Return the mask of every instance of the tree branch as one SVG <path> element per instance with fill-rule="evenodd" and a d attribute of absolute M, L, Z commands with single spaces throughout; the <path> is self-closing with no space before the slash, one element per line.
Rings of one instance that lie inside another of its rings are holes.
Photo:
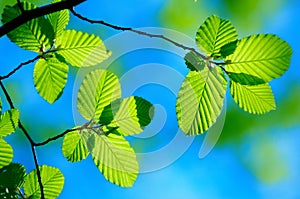
<path fill-rule="evenodd" d="M 24 11 L 22 14 L 0 27 L 0 37 L 4 36 L 5 35 L 16 28 L 29 21 L 35 18 L 39 17 L 44 16 L 51 13 L 66 9 L 70 9 L 87 0 L 65 0 L 63 1 L 41 7 L 32 10 Z"/>

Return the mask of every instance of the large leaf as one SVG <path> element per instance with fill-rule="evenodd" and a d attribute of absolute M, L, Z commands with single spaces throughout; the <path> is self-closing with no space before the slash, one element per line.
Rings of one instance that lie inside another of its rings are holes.
<path fill-rule="evenodd" d="M 35 66 L 34 71 L 33 78 L 34 76 L 34 84 L 38 92 L 44 99 L 50 103 L 52 103 L 56 101 L 60 96 L 61 95 L 67 81 L 68 70 L 68 66 L 65 62 L 60 62 L 57 58 L 53 57 L 49 58 L 45 58 L 39 59 Z"/>
<path fill-rule="evenodd" d="M 132 96 L 122 100 L 120 104 L 118 100 L 116 106 L 114 102 L 113 104 L 112 102 L 112 108 L 111 112 L 113 116 L 113 121 L 107 126 L 112 127 L 117 127 L 116 130 L 119 134 L 127 136 L 128 135 L 138 134 L 142 132 L 144 127 L 148 125 L 151 121 L 153 114 L 153 107 L 151 103 L 147 101 L 140 97 Z M 101 122 L 101 117 L 103 117 L 103 113 L 100 118 L 100 124 Z"/>
<path fill-rule="evenodd" d="M 108 71 L 99 69 L 100 70 L 95 70 L 91 72 L 85 77 L 81 86 L 78 93 L 77 104 L 78 110 L 85 119 L 89 120 L 93 119 L 98 120 L 103 110 L 107 106 L 113 101 L 121 97 L 121 90 L 119 82 L 117 77 L 112 73 Z"/>
<path fill-rule="evenodd" d="M 201 51 L 202 51 L 209 56 L 216 58 L 220 58 L 221 56 L 220 51 L 221 47 L 230 42 L 237 40 L 238 36 L 236 31 L 230 21 L 222 19 L 215 15 L 211 15 L 213 16 L 208 17 L 205 21 L 199 28 L 196 34 L 196 42 Z"/>
<path fill-rule="evenodd" d="M 109 57 L 111 53 L 107 51 L 105 46 L 103 42 L 99 37 L 78 31 L 72 30 L 66 30 L 58 37 L 56 42 L 58 53 L 64 57 L 67 62 L 74 66 L 81 67 L 86 67 L 95 65 L 100 63 Z"/>
<path fill-rule="evenodd" d="M 216 120 L 220 113 L 222 108 L 225 95 L 227 82 L 225 78 L 219 69 L 220 68 L 210 68 L 206 67 L 201 71 L 190 71 L 186 77 L 183 83 L 179 92 L 176 104 L 176 110 L 178 122 L 180 128 L 185 134 L 190 135 L 196 135 L 200 134 L 204 132 L 216 122 Z"/>
<path fill-rule="evenodd" d="M 19 115 L 19 111 L 15 109 L 12 109 L 7 111 L 2 115 L 0 115 L 0 138 L 8 135 L 14 132 L 16 128 L 18 125 Z"/>
<path fill-rule="evenodd" d="M 65 29 L 69 21 L 69 17 L 70 18 L 68 10 L 63 10 L 56 12 L 49 14 L 48 13 L 48 18 L 53 28 L 54 32 L 54 38 L 56 38 L 62 34 L 62 33 Z M 62 0 L 54 0 L 53 3 L 59 2 Z"/>
<path fill-rule="evenodd" d="M 62 148 L 63 154 L 68 160 L 68 161 L 75 162 L 80 161 L 84 159 L 88 156 L 89 152 L 87 144 L 85 143 L 86 139 L 82 138 L 84 133 L 88 135 L 85 131 L 76 130 L 69 133 L 64 137 Z"/>
<path fill-rule="evenodd" d="M 265 81 L 255 76 L 249 75 L 250 74 L 239 73 L 227 72 L 227 74 L 230 79 L 231 80 L 238 83 L 242 85 L 255 85 L 264 84 L 265 82 Z"/>
<path fill-rule="evenodd" d="M 13 156 L 13 150 L 11 146 L 4 140 L 0 138 L 0 168 L 1 168 L 10 164 L 12 160 Z"/>
<path fill-rule="evenodd" d="M 139 168 L 134 151 L 130 146 L 128 142 L 124 137 L 112 134 L 107 135 L 109 136 L 101 135 L 95 135 L 95 146 L 92 151 L 92 157 L 97 167 L 107 180 L 117 185 L 124 187 L 131 187 L 134 183 L 137 177 L 138 172 Z"/>
<path fill-rule="evenodd" d="M 287 70 L 289 66 L 292 53 L 292 50 L 288 43 L 284 41 L 275 35 L 267 34 L 260 34 L 256 35 L 253 35 L 242 39 L 237 43 L 237 47 L 234 53 L 226 58 L 226 70 L 229 72 L 238 73 L 242 73 L 260 78 L 266 82 L 279 77 Z"/>
<path fill-rule="evenodd" d="M 60 194 L 63 188 L 64 184 L 64 177 L 60 170 L 56 168 L 45 165 L 39 167 L 41 174 L 41 178 L 43 186 L 44 194 L 45 198 L 48 199 L 52 199 L 57 198 Z M 37 176 L 36 171 L 37 170 L 34 170 L 28 174 L 25 179 L 24 187 L 24 191 L 27 197 L 29 197 L 32 199 L 39 199 L 41 196 L 41 194 Z"/>
<path fill-rule="evenodd" d="M 37 52 L 41 52 L 42 49 L 51 47 L 54 37 L 53 29 L 48 20 L 44 17 L 40 17 L 31 20 L 20 26 L 7 34 L 10 40 L 26 50 L 29 50 Z M 7 6 L 4 10 L 2 16 L 2 22 L 7 23 L 21 14 L 21 12 L 17 4 L 13 6 Z M 22 2 L 22 7 L 23 5 L 24 10 L 29 10 L 37 8 L 35 5 L 28 2 Z"/>
<path fill-rule="evenodd" d="M 247 85 L 242 85 L 231 80 L 230 85 L 230 92 L 233 97 L 234 101 L 242 108 L 246 111 L 250 113 L 257 114 L 262 114 L 270 111 L 271 110 L 275 110 L 276 107 L 273 93 L 272 92 L 271 87 L 267 84 L 263 84 L 251 86 Z"/>

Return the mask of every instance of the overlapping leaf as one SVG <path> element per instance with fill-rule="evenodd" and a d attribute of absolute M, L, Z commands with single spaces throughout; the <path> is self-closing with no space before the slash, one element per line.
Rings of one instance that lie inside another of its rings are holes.
<path fill-rule="evenodd" d="M 226 58 L 226 71 L 236 73 L 241 73 L 256 77 L 261 79 L 267 82 L 275 78 L 279 77 L 287 70 L 289 66 L 292 53 L 291 47 L 284 41 L 275 35 L 267 34 L 260 34 L 256 35 L 252 35 L 248 37 L 242 39 L 237 43 L 237 47 L 233 54 Z"/>
<path fill-rule="evenodd" d="M 116 135 L 112 134 L 107 135 L 109 136 L 101 135 L 95 135 L 95 147 L 92 152 L 92 157 L 96 165 L 100 171 L 105 177 L 109 181 L 117 185 L 124 187 L 131 187 L 135 181 L 137 177 L 138 171 L 139 169 L 134 150 L 130 146 L 127 140 L 121 136 Z"/>
<path fill-rule="evenodd" d="M 15 130 L 18 125 L 19 115 L 19 111 L 15 109 L 12 109 L 7 111 L 2 115 L 0 115 L 0 138 L 8 135 L 14 132 Z"/>
<path fill-rule="evenodd" d="M 45 165 L 39 167 L 41 174 L 41 178 L 43 186 L 44 194 L 45 198 L 49 199 L 53 199 L 58 197 L 60 194 L 63 188 L 64 184 L 64 177 L 60 170 L 56 168 Z M 38 199 L 41 197 L 40 186 L 39 188 L 38 180 L 36 172 L 36 170 L 34 170 L 28 174 L 25 179 L 24 187 L 24 191 L 27 197 Z"/>
<path fill-rule="evenodd" d="M 4 140 L 1 137 L 0 139 L 0 168 L 1 168 L 10 164 L 12 160 L 13 156 L 13 150 L 11 146 Z"/>
<path fill-rule="evenodd" d="M 66 30 L 58 37 L 56 42 L 58 53 L 64 57 L 67 62 L 74 66 L 80 67 L 84 67 L 91 66 L 101 63 L 102 61 L 106 59 L 110 56 L 110 52 L 106 50 L 106 48 L 103 42 L 99 37 L 78 31 L 72 30 Z"/>
<path fill-rule="evenodd" d="M 7 35 L 11 41 L 15 43 L 19 46 L 25 49 L 37 52 L 41 52 L 41 48 L 49 48 L 51 45 L 54 38 L 54 34 L 53 29 L 49 22 L 49 20 L 43 17 L 39 17 L 29 21 L 10 32 Z M 7 6 L 4 10 L 2 16 L 2 23 L 7 23 L 21 14 L 21 12 L 17 4 L 13 6 Z M 22 7 L 23 5 L 24 10 L 30 10 L 36 8 L 35 5 L 28 2 L 22 2 Z"/>
<path fill-rule="evenodd" d="M 62 33 L 65 29 L 69 21 L 70 16 L 69 15 L 69 11 L 67 10 L 60 10 L 62 11 L 55 12 L 47 15 L 50 22 L 53 28 L 54 34 L 54 38 L 56 38 L 62 34 Z M 54 0 L 53 3 L 59 2 L 62 0 Z"/>
<path fill-rule="evenodd" d="M 229 43 L 234 41 L 238 39 L 237 33 L 230 21 L 222 19 L 215 15 L 211 15 L 213 16 L 208 17 L 202 25 L 201 25 L 196 34 L 196 42 L 201 51 L 202 51 L 207 55 L 213 57 L 217 59 L 221 58 L 220 50 L 222 46 Z"/>
<path fill-rule="evenodd" d="M 91 72 L 85 77 L 81 86 L 78 93 L 77 106 L 78 110 L 85 119 L 89 120 L 93 119 L 98 120 L 103 110 L 107 106 L 113 101 L 121 97 L 121 90 L 120 85 L 116 76 L 112 73 L 108 71 L 99 69 L 101 70 L 95 70 Z"/>
<path fill-rule="evenodd" d="M 242 108 L 246 111 L 250 113 L 257 114 L 262 114 L 268 112 L 272 110 L 275 110 L 276 107 L 274 97 L 271 88 L 268 84 L 263 84 L 251 86 L 247 85 L 242 85 L 231 80 L 230 85 L 230 92 L 233 97 L 234 101 Z"/>

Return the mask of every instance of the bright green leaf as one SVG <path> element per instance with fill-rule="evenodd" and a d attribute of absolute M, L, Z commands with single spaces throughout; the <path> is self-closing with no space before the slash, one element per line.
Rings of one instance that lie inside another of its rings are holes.
<path fill-rule="evenodd" d="M 242 39 L 237 43 L 237 47 L 234 53 L 226 58 L 226 70 L 229 72 L 238 73 L 242 73 L 257 77 L 267 82 L 284 74 L 284 72 L 288 69 L 292 53 L 292 50 L 288 43 L 284 41 L 275 35 L 267 34 L 260 34 L 256 35 L 253 35 Z"/>
<path fill-rule="evenodd" d="M 41 49 L 46 48 L 50 48 L 54 38 L 54 33 L 52 27 L 49 22 L 49 20 L 43 17 L 39 17 L 31 20 L 20 26 L 14 30 L 8 33 L 7 35 L 11 41 L 15 43 L 19 46 L 24 49 L 33 51 L 37 52 L 41 52 Z M 21 14 L 21 12 L 17 4 L 13 6 L 7 6 L 4 10 L 2 16 L 2 23 L 7 23 Z M 28 2 L 22 2 L 22 7 L 23 5 L 24 10 L 29 10 L 37 8 L 35 5 Z"/>
<path fill-rule="evenodd" d="M 206 62 L 202 59 L 203 58 L 199 56 L 194 52 L 191 51 L 185 55 L 185 58 L 184 56 L 186 66 L 192 71 L 200 71 L 204 69 L 205 66 L 206 68 Z"/>
<path fill-rule="evenodd" d="M 273 93 L 272 92 L 271 87 L 267 84 L 263 84 L 251 86 L 247 85 L 242 85 L 238 83 L 231 81 L 230 84 L 230 92 L 233 97 L 234 101 L 242 108 L 246 111 L 253 114 L 262 114 L 276 109 L 276 107 Z"/>
<path fill-rule="evenodd" d="M 67 62 L 74 66 L 81 67 L 86 67 L 95 65 L 100 63 L 109 57 L 111 53 L 107 51 L 105 46 L 103 42 L 99 37 L 78 31 L 72 30 L 65 30 L 57 39 L 56 44 L 57 48 L 57 52 L 64 57 Z"/>
<path fill-rule="evenodd" d="M 84 131 L 82 131 L 76 130 L 78 131 L 73 131 L 64 136 L 64 138 L 62 148 L 63 155 L 69 160 L 67 161 L 75 162 L 80 161 L 84 159 L 88 156 L 89 152 L 87 144 L 85 142 L 85 138 L 84 140 L 83 135 Z"/>
<path fill-rule="evenodd" d="M 139 168 L 134 151 L 130 146 L 128 142 L 124 137 L 112 134 L 107 135 L 109 136 L 101 135 L 95 135 L 95 146 L 92 152 L 92 157 L 97 167 L 107 180 L 117 185 L 124 187 L 131 187 L 134 183 L 137 177 L 138 172 Z"/>
<path fill-rule="evenodd" d="M 100 70 L 95 70 L 91 72 L 85 77 L 81 86 L 78 93 L 77 103 L 77 107 L 82 116 L 88 120 L 94 119 L 98 121 L 103 110 L 107 106 L 113 101 L 121 97 L 121 90 L 119 82 L 117 76 L 112 73 L 108 71 L 99 69 Z"/>
<path fill-rule="evenodd" d="M 19 115 L 19 111 L 15 109 L 12 109 L 7 111 L 2 115 L 0 117 L 0 138 L 8 135 L 14 132 L 15 130 L 18 125 Z"/>
<path fill-rule="evenodd" d="M 10 164 L 12 160 L 13 156 L 13 150 L 11 146 L 4 140 L 0 138 L 0 168 L 1 168 Z"/>
<path fill-rule="evenodd" d="M 39 59 L 35 66 L 34 71 L 33 78 L 34 76 L 34 84 L 38 92 L 44 99 L 50 103 L 54 102 L 59 98 L 62 93 L 64 88 L 67 81 L 68 69 L 68 65 L 65 63 L 61 62 L 57 59 L 54 57 L 50 57 L 52 58 L 45 58 Z"/>
<path fill-rule="evenodd" d="M 57 198 L 60 194 L 63 188 L 64 184 L 64 177 L 60 170 L 56 168 L 45 165 L 39 167 L 41 174 L 41 178 L 43 186 L 44 194 L 46 199 L 52 199 Z M 30 197 L 35 199 L 39 199 L 41 196 L 41 194 L 37 176 L 36 171 L 37 170 L 34 170 L 28 174 L 25 179 L 24 187 L 24 191 L 27 197 Z"/>
<path fill-rule="evenodd" d="M 117 129 L 116 129 L 120 135 L 125 135 L 125 136 L 129 135 L 138 134 L 142 132 L 144 127 L 148 125 L 151 121 L 153 114 L 154 109 L 151 103 L 147 101 L 140 97 L 132 96 L 122 100 L 120 104 L 120 100 L 118 104 L 112 103 L 112 109 L 111 111 L 113 115 L 113 121 L 107 126 L 112 127 L 117 127 Z M 101 122 L 101 117 L 100 119 L 100 124 Z"/>
<path fill-rule="evenodd" d="M 220 51 L 221 47 L 230 42 L 234 41 L 238 39 L 237 33 L 230 21 L 222 19 L 215 15 L 211 15 L 213 16 L 208 17 L 205 21 L 199 28 L 196 34 L 196 42 L 200 50 L 202 51 L 209 56 L 213 57 L 217 59 L 222 57 L 221 56 Z"/>
<path fill-rule="evenodd" d="M 17 191 L 16 189 L 21 187 L 23 185 L 26 174 L 26 170 L 24 166 L 20 164 L 16 163 L 12 163 L 0 169 L 0 187 L 4 188 L 8 188 L 12 191 Z M 0 195 L 1 197 L 1 192 Z"/>
<path fill-rule="evenodd" d="M 62 34 L 62 33 L 65 29 L 69 21 L 70 16 L 69 15 L 69 11 L 67 10 L 62 10 L 57 12 L 49 14 L 48 13 L 48 18 L 53 28 L 54 32 L 54 38 L 56 38 Z M 59 2 L 62 0 L 54 0 L 53 3 Z"/>
<path fill-rule="evenodd" d="M 200 134 L 204 132 L 216 122 L 216 120 L 220 113 L 222 108 L 225 95 L 227 82 L 225 78 L 219 69 L 220 68 L 210 68 L 206 67 L 201 71 L 190 71 L 186 77 L 183 83 L 179 92 L 176 104 L 176 110 L 178 122 L 180 128 L 185 134 L 190 135 L 196 135 Z"/>
<path fill-rule="evenodd" d="M 255 76 L 250 75 L 241 73 L 237 73 L 227 72 L 227 74 L 230 79 L 231 80 L 238 83 L 242 85 L 255 85 L 264 84 L 265 82 L 265 81 Z"/>

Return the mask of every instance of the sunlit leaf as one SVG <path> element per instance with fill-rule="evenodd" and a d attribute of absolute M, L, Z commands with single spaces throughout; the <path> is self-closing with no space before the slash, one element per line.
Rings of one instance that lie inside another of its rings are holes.
<path fill-rule="evenodd" d="M 99 69 L 100 70 L 95 70 L 91 72 L 85 77 L 81 86 L 78 93 L 77 103 L 77 107 L 82 116 L 88 120 L 94 119 L 98 120 L 101 114 L 105 107 L 109 105 L 113 101 L 121 97 L 121 90 L 119 82 L 117 77 L 112 73 L 108 71 Z"/>
<path fill-rule="evenodd" d="M 242 39 L 237 43 L 237 47 L 234 53 L 226 58 L 226 70 L 229 72 L 238 73 L 242 73 L 260 78 L 266 82 L 279 77 L 287 70 L 290 64 L 291 54 L 292 56 L 292 50 L 288 43 L 284 41 L 275 35 L 267 34 L 259 34 L 257 35 L 253 35 Z"/>
<path fill-rule="evenodd" d="M 246 111 L 250 113 L 257 114 L 262 114 L 270 111 L 271 110 L 275 110 L 276 107 L 273 93 L 272 92 L 271 87 L 267 84 L 263 84 L 251 86 L 247 85 L 242 85 L 238 83 L 231 81 L 230 84 L 230 92 L 233 97 L 234 101 L 242 108 Z"/>
<path fill-rule="evenodd" d="M 72 30 L 65 30 L 57 39 L 56 44 L 57 48 L 57 52 L 64 57 L 67 62 L 74 66 L 81 67 L 86 67 L 95 65 L 100 63 L 109 57 L 111 53 L 107 51 L 105 46 L 103 42 L 99 37 L 78 31 Z"/>
<path fill-rule="evenodd" d="M 54 38 L 56 38 L 62 34 L 62 33 L 65 29 L 69 21 L 70 16 L 69 15 L 69 11 L 67 10 L 60 10 L 62 11 L 55 12 L 47 15 L 50 22 L 53 28 L 54 32 Z M 59 2 L 63 0 L 54 0 L 53 3 Z"/>
<path fill-rule="evenodd" d="M 112 134 L 107 135 L 109 136 L 101 135 L 95 135 L 95 146 L 92 152 L 92 157 L 95 163 L 99 170 L 104 176 L 107 180 L 117 185 L 124 187 L 131 187 L 134 183 L 137 177 L 138 172 L 139 168 L 134 151 L 130 146 L 127 140 L 121 136 L 116 135 Z"/>
<path fill-rule="evenodd" d="M 21 187 L 24 182 L 24 181 L 26 174 L 26 170 L 24 166 L 20 164 L 16 163 L 12 163 L 0 169 L 0 187 L 7 188 L 11 190 L 9 191 L 16 191 L 16 189 Z M 1 197 L 1 192 L 0 195 Z"/>
<path fill-rule="evenodd" d="M 25 49 L 37 52 L 41 52 L 41 49 L 46 48 L 50 48 L 54 38 L 54 34 L 53 29 L 49 22 L 50 21 L 43 17 L 39 17 L 29 21 L 10 32 L 7 35 L 11 41 L 15 43 L 19 46 Z M 6 6 L 3 12 L 2 17 L 2 23 L 7 23 L 21 14 L 21 12 L 17 4 L 13 6 Z M 28 2 L 22 2 L 22 7 L 23 5 L 24 10 L 30 10 L 36 8 L 35 5 Z"/>
<path fill-rule="evenodd" d="M 19 111 L 15 109 L 12 109 L 7 111 L 2 115 L 0 117 L 0 138 L 8 135 L 14 132 L 15 130 L 18 125 L 19 115 Z"/>
<path fill-rule="evenodd" d="M 75 162 L 80 161 L 86 158 L 89 154 L 89 152 L 87 144 L 86 145 L 85 140 L 83 137 L 83 132 L 79 130 L 75 130 L 77 131 L 73 131 L 64 136 L 63 144 L 62 146 L 62 150 L 64 157 L 66 157 L 68 161 Z"/>
<path fill-rule="evenodd" d="M 227 72 L 227 74 L 230 79 L 231 80 L 238 83 L 242 85 L 256 85 L 263 84 L 266 82 L 258 77 L 242 73 L 239 73 Z"/>
<path fill-rule="evenodd" d="M 205 21 L 199 28 L 196 34 L 196 42 L 201 51 L 202 51 L 209 56 L 213 57 L 217 59 L 222 57 L 221 56 L 220 51 L 221 47 L 230 42 L 237 40 L 238 36 L 236 31 L 230 21 L 222 19 L 215 15 L 211 15 L 213 16 L 208 17 Z"/>
<path fill-rule="evenodd" d="M 56 101 L 60 96 L 61 95 L 67 81 L 68 69 L 68 65 L 65 63 L 61 62 L 57 59 L 54 57 L 50 57 L 52 58 L 45 58 L 39 59 L 35 66 L 34 71 L 33 78 L 34 76 L 34 84 L 38 92 L 44 99 L 50 103 L 52 103 Z"/>
<path fill-rule="evenodd" d="M 41 174 L 41 178 L 43 186 L 44 194 L 45 198 L 49 199 L 53 199 L 58 197 L 60 194 L 63 188 L 64 184 L 64 177 L 60 170 L 56 168 L 45 165 L 39 167 Z M 38 199 L 41 197 L 41 194 L 37 176 L 36 171 L 37 170 L 34 170 L 28 174 L 25 179 L 24 187 L 24 191 L 27 197 Z"/>
<path fill-rule="evenodd" d="M 220 68 L 210 68 L 206 67 L 201 71 L 190 71 L 186 77 L 183 83 L 179 92 L 176 104 L 176 110 L 178 122 L 180 128 L 185 134 L 190 135 L 196 135 L 200 134 L 204 132 L 216 122 L 216 120 L 220 113 L 222 108 L 225 95 L 227 82 L 225 78 L 219 69 Z"/>
<path fill-rule="evenodd" d="M 13 150 L 11 146 L 4 140 L 0 138 L 0 167 L 1 168 L 10 164 L 12 160 L 13 156 Z"/>

